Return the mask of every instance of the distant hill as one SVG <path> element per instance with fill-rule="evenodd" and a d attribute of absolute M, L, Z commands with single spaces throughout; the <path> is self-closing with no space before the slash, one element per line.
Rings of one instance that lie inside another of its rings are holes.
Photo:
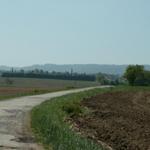
<path fill-rule="evenodd" d="M 65 71 L 70 72 L 71 70 L 71 69 L 75 72 L 79 73 L 83 73 L 92 74 L 102 72 L 100 73 L 113 74 L 122 75 L 125 71 L 125 70 L 128 65 L 108 65 L 92 64 L 80 64 L 68 65 L 70 64 L 64 65 L 49 64 L 46 64 L 42 65 L 35 65 L 23 67 L 19 68 L 20 67 L 14 67 L 15 70 L 18 70 L 22 69 L 26 70 L 43 69 L 41 70 L 52 72 L 52 71 L 61 72 L 67 72 Z M 4 66 L 0 66 L 0 70 L 11 70 L 12 67 Z M 145 65 L 145 69 L 148 70 L 150 70 L 150 65 Z"/>

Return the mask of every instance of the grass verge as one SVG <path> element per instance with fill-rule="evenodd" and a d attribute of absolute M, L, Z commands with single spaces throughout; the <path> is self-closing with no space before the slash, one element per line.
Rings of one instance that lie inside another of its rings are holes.
<path fill-rule="evenodd" d="M 124 86 L 121 86 L 114 88 L 96 89 L 78 93 L 55 98 L 49 101 L 47 101 L 36 107 L 32 110 L 31 115 L 32 118 L 31 125 L 35 134 L 37 135 L 37 139 L 44 144 L 46 149 L 59 150 L 101 150 L 102 148 L 92 141 L 72 131 L 70 123 L 66 123 L 66 119 L 71 115 L 83 115 L 85 110 L 81 107 L 80 103 L 84 98 L 88 98 L 89 97 L 94 96 L 102 92 L 125 91 L 133 91 L 150 90 L 150 87 L 134 87 Z"/>
<path fill-rule="evenodd" d="M 83 137 L 80 135 L 71 130 L 70 124 L 65 122 L 65 121 L 69 114 L 70 115 L 79 115 L 84 111 L 80 106 L 80 101 L 84 98 L 90 97 L 99 94 L 97 93 L 108 91 L 108 89 L 95 89 L 93 90 L 87 91 L 74 94 L 66 95 L 61 97 L 55 98 L 49 101 L 45 102 L 38 106 L 33 109 L 31 113 L 32 119 L 31 123 L 33 130 L 36 134 L 38 138 L 46 147 L 46 149 L 50 149 L 51 148 L 54 150 L 101 150 L 101 147 L 97 145 L 92 141 Z"/>

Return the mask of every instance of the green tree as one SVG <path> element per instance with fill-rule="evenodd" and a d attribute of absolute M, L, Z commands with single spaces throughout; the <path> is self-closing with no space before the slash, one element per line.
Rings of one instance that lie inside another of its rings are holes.
<path fill-rule="evenodd" d="M 143 75 L 144 71 L 144 66 L 140 65 L 129 65 L 126 70 L 125 74 L 124 75 L 127 80 L 128 80 L 129 84 L 133 86 L 134 85 L 137 78 L 140 78 L 140 80 Z"/>
<path fill-rule="evenodd" d="M 135 81 L 135 85 L 148 86 L 150 85 L 150 71 L 144 71 L 142 74 L 138 75 Z"/>
<path fill-rule="evenodd" d="M 100 83 L 102 85 L 106 85 L 110 84 L 110 82 L 103 74 L 99 73 L 98 75 L 97 73 L 96 80 L 96 81 Z"/>

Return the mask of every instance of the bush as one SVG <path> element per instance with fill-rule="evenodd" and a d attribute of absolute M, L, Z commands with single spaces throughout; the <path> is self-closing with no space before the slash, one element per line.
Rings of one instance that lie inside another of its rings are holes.
<path fill-rule="evenodd" d="M 83 112 L 81 107 L 79 103 L 75 102 L 73 103 L 69 103 L 63 106 L 63 111 L 64 111 L 71 116 L 78 116 Z"/>
<path fill-rule="evenodd" d="M 33 93 L 39 93 L 41 91 L 37 89 L 35 89 L 34 88 Z"/>

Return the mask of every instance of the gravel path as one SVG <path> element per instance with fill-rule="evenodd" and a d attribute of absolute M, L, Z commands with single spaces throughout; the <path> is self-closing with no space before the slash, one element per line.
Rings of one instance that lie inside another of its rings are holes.
<path fill-rule="evenodd" d="M 94 87 L 90 88 L 78 89 L 73 90 L 65 91 L 58 92 L 45 94 L 33 96 L 29 96 L 18 98 L 12 99 L 10 100 L 0 101 L 0 150 L 42 150 L 42 147 L 36 143 L 34 139 L 31 134 L 29 126 L 29 120 L 26 120 L 30 118 L 31 117 L 28 117 L 30 111 L 34 106 L 38 105 L 44 101 L 49 99 L 71 93 L 74 93 L 91 89 L 96 88 Z M 101 86 L 101 88 L 104 88 L 104 86 Z"/>

